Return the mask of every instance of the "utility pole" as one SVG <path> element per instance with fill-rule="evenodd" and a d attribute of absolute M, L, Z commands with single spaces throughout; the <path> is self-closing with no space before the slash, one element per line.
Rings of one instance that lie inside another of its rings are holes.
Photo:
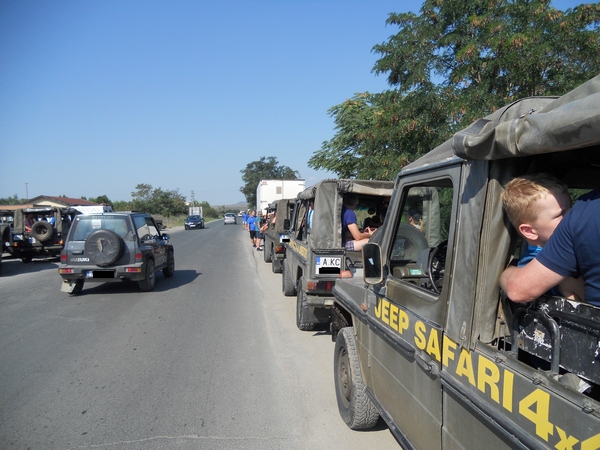
<path fill-rule="evenodd" d="M 194 197 L 195 195 L 194 190 L 191 190 L 191 193 L 192 207 L 196 206 L 195 205 L 195 197 Z"/>
<path fill-rule="evenodd" d="M 26 190 L 26 207 L 29 207 L 28 189 L 28 182 L 25 182 Z"/>

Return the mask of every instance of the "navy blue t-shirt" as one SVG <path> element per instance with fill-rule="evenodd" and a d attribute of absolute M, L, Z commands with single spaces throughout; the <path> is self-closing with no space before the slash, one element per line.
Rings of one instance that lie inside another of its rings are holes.
<path fill-rule="evenodd" d="M 345 244 L 347 240 L 346 237 L 350 233 L 348 226 L 350 224 L 357 224 L 357 220 L 355 212 L 345 206 L 342 206 L 342 245 L 346 245 Z M 354 238 L 350 238 L 351 241 Z"/>
<path fill-rule="evenodd" d="M 594 190 L 580 198 L 562 220 L 541 252 L 536 256 L 539 262 L 557 274 L 577 278 L 582 275 L 585 286 L 585 301 L 600 307 L 600 190 Z"/>

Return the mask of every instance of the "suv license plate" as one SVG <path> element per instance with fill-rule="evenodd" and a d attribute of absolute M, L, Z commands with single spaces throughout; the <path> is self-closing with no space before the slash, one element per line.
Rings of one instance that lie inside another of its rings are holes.
<path fill-rule="evenodd" d="M 342 256 L 329 257 L 317 256 L 316 259 L 316 265 L 317 273 L 324 268 L 341 268 L 342 262 Z"/>
<path fill-rule="evenodd" d="M 289 242 L 290 240 L 290 234 L 280 234 L 280 243 Z"/>

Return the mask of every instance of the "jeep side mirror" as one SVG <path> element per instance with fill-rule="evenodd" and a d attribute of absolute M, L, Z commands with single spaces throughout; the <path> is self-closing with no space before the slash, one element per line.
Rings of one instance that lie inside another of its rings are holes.
<path fill-rule="evenodd" d="M 283 229 L 285 230 L 289 230 L 291 225 L 290 223 L 290 219 L 284 219 Z"/>
<path fill-rule="evenodd" d="M 380 245 L 373 243 L 366 243 L 363 248 L 363 254 L 364 282 L 370 285 L 380 284 L 383 280 L 383 273 L 381 261 L 382 261 L 382 251 Z"/>

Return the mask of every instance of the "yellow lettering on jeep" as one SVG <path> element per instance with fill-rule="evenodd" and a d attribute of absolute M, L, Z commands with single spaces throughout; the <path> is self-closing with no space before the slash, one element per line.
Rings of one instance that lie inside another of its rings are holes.
<path fill-rule="evenodd" d="M 434 328 L 431 328 L 426 352 L 433 357 L 439 362 L 441 361 L 441 357 L 439 343 L 439 337 L 438 330 Z"/>
<path fill-rule="evenodd" d="M 555 446 L 556 449 L 561 450 L 573 450 L 574 446 L 580 441 L 574 437 L 569 435 L 563 430 L 557 426 L 556 429 L 560 440 Z M 596 449 L 600 447 L 591 447 Z M 583 449 L 583 444 L 582 447 Z"/>
<path fill-rule="evenodd" d="M 390 305 L 389 302 L 385 301 L 382 306 L 381 313 L 381 320 L 385 323 L 389 325 L 389 309 Z"/>
<path fill-rule="evenodd" d="M 399 309 L 396 305 L 392 304 L 390 304 L 389 313 L 389 324 L 392 329 L 397 330 L 398 330 L 398 317 Z"/>
<path fill-rule="evenodd" d="M 443 337 L 443 365 L 447 367 L 449 366 L 449 360 L 455 361 L 455 351 L 457 347 L 457 344 L 445 335 Z"/>
<path fill-rule="evenodd" d="M 514 375 L 513 373 L 505 369 L 503 375 L 503 399 L 502 404 L 504 408 L 511 412 L 512 412 L 513 408 L 513 395 Z"/>
<path fill-rule="evenodd" d="M 471 353 L 467 349 L 463 348 L 460 353 L 458 363 L 457 361 L 456 374 L 459 376 L 465 376 L 468 380 L 471 385 L 476 386 L 472 360 L 471 357 Z"/>
<path fill-rule="evenodd" d="M 581 450 L 595 450 L 600 449 L 600 433 L 582 442 L 581 446 Z"/>
<path fill-rule="evenodd" d="M 549 422 L 550 394 L 539 389 L 538 388 L 519 402 L 519 413 L 536 425 L 536 434 L 541 438 L 548 442 L 549 435 L 553 435 L 553 424 Z"/>
<path fill-rule="evenodd" d="M 498 403 L 500 403 L 500 395 L 498 385 L 500 378 L 500 372 L 498 367 L 491 361 L 480 354 L 478 360 L 477 386 L 480 391 L 484 393 L 486 392 L 486 384 L 490 389 L 490 395 L 492 399 Z"/>
<path fill-rule="evenodd" d="M 398 330 L 401 335 L 404 331 L 408 329 L 409 325 L 409 318 L 408 314 L 404 311 L 403 310 L 399 310 L 399 323 Z"/>
<path fill-rule="evenodd" d="M 416 321 L 414 329 L 415 333 L 414 341 L 416 345 L 420 350 L 424 350 L 426 346 L 426 339 L 425 337 L 426 327 L 424 323 L 420 321 Z"/>

